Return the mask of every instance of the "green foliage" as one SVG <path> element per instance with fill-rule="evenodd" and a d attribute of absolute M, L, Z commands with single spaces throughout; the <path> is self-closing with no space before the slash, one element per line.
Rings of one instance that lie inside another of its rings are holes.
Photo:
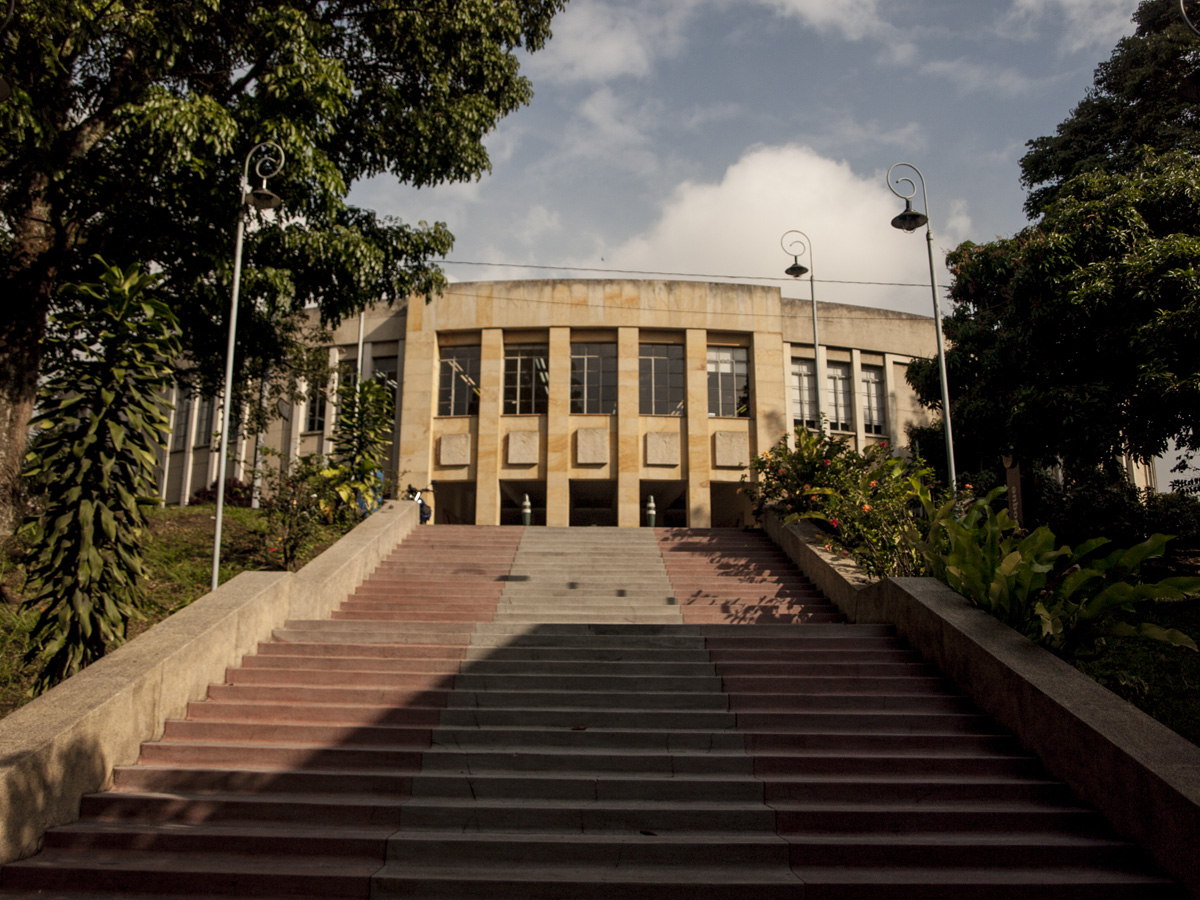
<path fill-rule="evenodd" d="M 37 691 L 41 692 L 104 654 L 107 647 L 124 641 L 127 621 L 136 616 L 143 596 L 141 548 L 146 522 L 142 505 L 158 502 L 152 495 L 157 452 L 163 448 L 168 432 L 164 400 L 173 380 L 172 364 L 179 351 L 177 327 L 170 309 L 148 292 L 157 279 L 134 266 L 126 270 L 106 265 L 99 283 L 76 286 L 74 291 L 87 305 L 61 313 L 54 321 L 50 339 L 56 346 L 55 367 L 44 374 L 40 409 L 32 423 L 40 429 L 27 456 L 24 475 L 42 491 L 40 514 L 23 525 L 22 535 L 30 547 L 26 568 L 30 589 L 24 606 L 41 610 L 29 653 L 42 663 Z"/>
<path fill-rule="evenodd" d="M 847 440 L 796 428 L 794 450 L 783 442 L 750 462 L 757 480 L 742 487 L 751 495 L 757 514 L 769 507 L 789 521 L 804 517 L 821 521 L 830 533 L 830 541 L 847 549 L 872 577 L 920 574 L 921 564 L 905 536 L 916 509 L 911 479 L 927 478 L 931 472 L 919 462 L 892 456 L 885 442 L 870 445 L 862 455 L 852 450 Z"/>
<path fill-rule="evenodd" d="M 322 325 L 331 326 L 375 303 L 402 304 L 412 295 L 434 296 L 446 283 L 435 261 L 448 254 L 454 239 L 443 223 L 405 223 L 347 203 L 351 184 L 384 174 L 418 187 L 479 179 L 491 166 L 484 140 L 500 120 L 532 99 L 532 84 L 519 72 L 520 57 L 543 47 L 563 0 L 429 0 L 413 3 L 204 0 L 182 3 L 171 0 L 22 0 L 0 46 L 0 67 L 14 90 L 0 108 L 0 251 L 9 263 L 0 274 L 0 294 L 16 322 L 0 351 L 20 363 L 5 368 L 0 404 L 32 399 L 45 315 L 58 305 L 58 280 L 80 279 L 89 253 L 134 260 L 162 276 L 160 298 L 176 312 L 193 365 L 183 375 L 212 396 L 221 375 L 232 274 L 232 240 L 245 156 L 260 140 L 275 140 L 286 152 L 286 164 L 269 186 L 285 201 L 280 214 L 258 213 L 247 230 L 242 294 L 255 300 L 241 309 L 234 385 L 242 386 L 285 365 L 303 336 L 307 307 L 316 305 Z M 0 524 L 4 518 L 8 473 L 0 467 Z M 23 443 L 23 420 L 2 441 Z"/>
<path fill-rule="evenodd" d="M 995 489 L 982 498 L 973 498 L 961 512 L 952 498 L 938 506 L 924 486 L 913 484 L 929 521 L 924 537 L 914 528 L 908 535 L 933 575 L 1004 623 L 1064 657 L 1094 650 L 1098 639 L 1106 635 L 1141 636 L 1197 650 L 1195 643 L 1185 634 L 1147 622 L 1130 623 L 1122 617 L 1144 600 L 1177 600 L 1200 593 L 1200 578 L 1170 578 L 1151 584 L 1137 583 L 1142 562 L 1161 555 L 1169 538 L 1158 534 L 1128 549 L 1106 550 L 1109 540 L 1097 537 L 1076 547 L 1059 544 L 1045 525 L 1027 534 L 1019 533 L 1005 508 L 997 512 L 994 506 L 1005 489 Z"/>
<path fill-rule="evenodd" d="M 1022 182 L 1029 190 L 1026 211 L 1032 219 L 1056 199 L 1065 181 L 1093 169 L 1127 174 L 1138 167 L 1143 147 L 1160 152 L 1182 150 L 1193 156 L 1200 154 L 1200 136 L 1195 123 L 1195 102 L 1180 95 L 1180 87 L 1191 80 L 1196 69 L 1196 38 L 1180 17 L 1178 0 L 1144 0 L 1134 14 L 1135 34 L 1120 39 L 1110 58 L 1096 69 L 1093 87 L 1052 136 L 1042 136 L 1028 143 L 1029 150 L 1021 160 Z"/>
<path fill-rule="evenodd" d="M 343 504 L 355 506 L 364 514 L 373 511 L 382 500 L 383 474 L 392 440 L 394 416 L 394 384 L 384 380 L 372 379 L 359 383 L 354 379 L 345 379 L 340 386 L 337 422 L 332 437 L 336 465 L 325 469 L 325 475 Z"/>
<path fill-rule="evenodd" d="M 265 498 L 264 502 L 265 518 L 262 529 L 263 548 L 268 561 L 293 571 L 321 533 L 324 518 L 323 507 L 331 507 L 337 497 L 328 478 L 323 474 L 328 468 L 323 457 L 313 454 L 294 461 L 280 459 L 278 465 L 268 464 L 263 477 Z M 266 457 L 278 456 L 274 451 L 266 451 Z"/>
<path fill-rule="evenodd" d="M 964 243 L 949 255 L 955 310 L 945 321 L 956 452 L 972 466 L 1011 451 L 1027 465 L 1063 465 L 1071 478 L 1084 479 L 1127 455 L 1142 461 L 1159 455 L 1175 440 L 1184 448 L 1200 449 L 1200 354 L 1195 353 L 1195 335 L 1200 332 L 1200 161 L 1178 153 L 1157 157 L 1145 155 L 1129 174 L 1087 173 L 1065 183 L 1039 223 L 1011 237 L 982 245 Z M 908 377 L 923 405 L 941 405 L 936 362 L 922 359 L 909 366 Z"/>

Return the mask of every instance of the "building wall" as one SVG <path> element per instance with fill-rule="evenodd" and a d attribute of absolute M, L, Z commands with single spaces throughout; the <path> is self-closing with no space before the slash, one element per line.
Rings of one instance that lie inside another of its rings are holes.
<path fill-rule="evenodd" d="M 398 463 L 409 482 L 439 486 L 470 485 L 474 493 L 474 523 L 499 524 L 516 499 L 505 495 L 506 485 L 533 486 L 531 501 L 547 525 L 568 525 L 576 511 L 571 492 L 585 493 L 580 482 L 613 482 L 616 525 L 635 526 L 644 522 L 645 484 L 654 483 L 684 498 L 683 520 L 692 527 L 749 522 L 748 504 L 735 492 L 750 459 L 792 432 L 791 361 L 793 354 L 812 356 L 811 306 L 782 300 L 777 288 L 686 282 L 572 280 L 454 284 L 431 305 L 410 306 L 407 323 Z M 914 353 L 933 354 L 934 334 L 928 318 L 823 303 L 818 309 L 822 344 L 816 383 L 824 385 L 823 367 L 831 360 L 851 366 L 855 427 L 845 435 L 857 446 L 888 438 L 898 444 L 907 421 L 924 421 L 900 368 Z M 572 340 L 615 342 L 618 348 L 618 392 L 616 413 L 600 417 L 569 414 Z M 683 346 L 687 405 L 682 415 L 646 416 L 639 412 L 639 343 L 673 343 Z M 549 397 L 545 414 L 503 415 L 504 347 L 518 342 L 547 345 Z M 464 344 L 480 346 L 479 415 L 438 417 L 439 347 Z M 708 412 L 708 347 L 744 347 L 750 359 L 750 416 L 710 416 Z M 886 371 L 888 433 L 868 436 L 862 426 L 861 374 L 864 363 Z"/>
<path fill-rule="evenodd" d="M 845 366 L 853 389 L 850 429 L 842 433 L 858 448 L 883 439 L 901 447 L 906 423 L 928 421 L 903 377 L 908 359 L 935 353 L 934 330 L 930 318 L 839 304 L 818 304 L 820 350 L 814 354 L 811 303 L 781 297 L 778 288 L 744 285 L 628 280 L 548 280 L 453 284 L 429 303 L 414 297 L 405 309 L 372 309 L 361 318 L 362 370 L 366 378 L 380 370 L 397 375 L 396 430 L 392 461 L 398 485 L 434 486 L 436 521 L 511 522 L 525 494 L 529 494 L 537 522 L 552 525 L 591 523 L 630 527 L 644 524 L 648 497 L 655 496 L 659 524 L 728 525 L 749 523 L 749 505 L 736 491 L 750 459 L 791 434 L 794 424 L 792 361 L 816 358 L 816 384 L 824 395 L 830 365 Z M 571 413 L 571 348 L 573 340 L 617 345 L 617 403 L 612 414 Z M 647 341 L 683 347 L 685 403 L 681 415 L 640 414 L 639 346 Z M 547 346 L 548 401 L 544 414 L 504 415 L 505 345 L 536 342 Z M 474 344 L 480 347 L 479 415 L 438 416 L 440 348 Z M 739 348 L 747 353 L 750 385 L 749 416 L 711 416 L 708 407 L 708 347 Z M 181 504 L 216 477 L 216 444 L 204 431 L 175 442 L 166 462 L 165 500 Z M 309 399 L 281 409 L 262 441 L 287 457 L 328 451 L 336 414 L 336 378 L 329 387 L 324 428 L 307 430 Z M 354 316 L 333 331 L 329 361 L 344 371 L 358 368 L 360 320 Z M 886 431 L 873 435 L 864 429 L 863 367 L 882 374 Z M 230 472 L 249 472 L 254 440 L 242 440 Z M 197 398 L 192 398 L 187 427 L 195 429 Z"/>

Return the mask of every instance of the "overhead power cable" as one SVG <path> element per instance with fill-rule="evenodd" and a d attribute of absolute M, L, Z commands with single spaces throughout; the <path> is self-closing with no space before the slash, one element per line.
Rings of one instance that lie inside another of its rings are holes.
<path fill-rule="evenodd" d="M 754 275 L 737 275 L 673 272 L 597 267 L 557 266 L 499 262 L 484 262 L 446 259 L 439 261 L 441 265 L 473 266 L 478 267 L 532 269 L 533 270 L 619 274 L 624 275 L 641 275 L 726 281 L 758 281 L 788 283 L 793 283 L 797 280 L 790 277 L 781 277 Z M 929 282 L 913 283 L 836 279 L 814 279 L 822 283 L 835 284 L 929 288 Z"/>

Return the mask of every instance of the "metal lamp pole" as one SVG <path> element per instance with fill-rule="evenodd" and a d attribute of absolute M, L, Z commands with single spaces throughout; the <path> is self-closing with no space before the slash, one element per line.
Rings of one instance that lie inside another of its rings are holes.
<path fill-rule="evenodd" d="M 1179 5 L 1181 15 L 1188 28 L 1198 35 L 1200 35 L 1200 29 L 1190 19 L 1187 14 L 1185 6 L 1185 0 L 1180 0 Z"/>
<path fill-rule="evenodd" d="M 927 246 L 938 354 L 949 482 L 952 494 L 956 494 L 956 479 L 947 373 L 935 266 L 933 252 L 933 240 L 927 212 L 929 207 L 924 177 L 918 168 L 910 163 L 900 162 L 892 166 L 887 172 L 887 184 L 892 193 L 905 200 L 905 210 L 890 221 L 893 227 L 911 233 L 922 225 L 926 226 Z M 916 184 L 910 177 L 897 178 L 893 183 L 892 172 L 900 166 L 914 171 L 920 180 L 926 214 L 913 210 L 911 201 L 916 192 Z M 911 191 L 903 193 L 895 187 L 907 183 Z"/>
<path fill-rule="evenodd" d="M 793 264 L 785 270 L 785 274 L 797 279 L 807 272 L 810 276 L 810 292 L 813 330 L 814 362 L 814 387 L 818 433 L 824 434 L 824 423 L 819 376 L 819 338 L 817 312 L 815 297 L 815 278 L 812 271 L 799 263 L 798 257 L 807 252 L 811 263 L 815 264 L 811 241 L 804 232 L 795 229 L 787 231 L 781 238 L 781 246 L 786 254 L 793 256 Z M 785 243 L 789 235 L 799 235 L 804 241 L 794 239 Z M 799 245 L 799 251 L 795 250 L 796 245 Z"/>
<path fill-rule="evenodd" d="M 253 147 L 246 156 L 241 184 L 241 197 L 236 228 L 232 294 L 223 396 L 221 433 L 218 465 L 216 518 L 211 581 L 211 591 L 218 587 L 229 427 L 232 399 L 232 385 L 239 295 L 245 224 L 251 208 L 262 210 L 278 208 L 282 200 L 266 188 L 266 181 L 282 169 L 285 159 L 282 148 L 274 142 L 268 140 Z M 254 166 L 254 175 L 262 181 L 259 188 L 250 187 L 250 166 L 255 155 L 259 157 Z"/>

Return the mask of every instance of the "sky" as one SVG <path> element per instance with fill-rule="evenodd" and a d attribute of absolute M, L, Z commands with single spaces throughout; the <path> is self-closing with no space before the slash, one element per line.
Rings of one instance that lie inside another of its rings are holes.
<path fill-rule="evenodd" d="M 1052 133 L 1091 87 L 1094 69 L 1128 33 L 1137 0 L 582 0 L 570 0 L 544 50 L 521 58 L 535 93 L 532 103 L 507 117 L 486 141 L 494 168 L 479 181 L 415 190 L 384 176 L 354 185 L 351 202 L 409 221 L 444 221 L 457 239 L 444 267 L 451 281 L 560 277 L 677 277 L 778 284 L 786 296 L 809 297 L 808 278 L 797 283 L 782 273 L 792 260 L 780 246 L 784 232 L 797 228 L 811 239 L 811 250 L 791 245 L 815 276 L 817 299 L 931 314 L 933 305 L 923 230 L 909 235 L 888 226 L 904 204 L 887 187 L 888 168 L 903 161 L 918 166 L 926 181 L 939 287 L 947 285 L 943 254 L 965 240 L 984 242 L 1026 226 L 1018 165 L 1028 140 Z"/>
<path fill-rule="evenodd" d="M 1019 165 L 1028 141 L 1053 132 L 1091 88 L 1095 68 L 1133 28 L 1131 18 L 1139 0 L 570 0 L 544 50 L 521 58 L 535 93 L 532 103 L 505 118 L 486 142 L 494 168 L 479 181 L 415 190 L 384 177 L 355 184 L 350 201 L 408 221 L 444 221 L 457 239 L 443 267 L 451 281 L 550 278 L 681 277 L 778 285 L 786 296 L 809 298 L 809 279 L 791 280 L 782 272 L 793 260 L 781 246 L 786 231 L 800 230 L 812 245 L 787 243 L 812 272 L 817 299 L 932 315 L 933 305 L 924 229 L 910 235 L 889 227 L 904 203 L 888 189 L 888 170 L 899 162 L 917 166 L 925 180 L 940 298 L 949 282 L 944 253 L 966 240 L 984 243 L 1027 226 Z M 915 172 L 901 167 L 892 176 L 921 183 Z M 1164 489 L 1172 476 L 1160 460 L 1159 481 Z"/>

